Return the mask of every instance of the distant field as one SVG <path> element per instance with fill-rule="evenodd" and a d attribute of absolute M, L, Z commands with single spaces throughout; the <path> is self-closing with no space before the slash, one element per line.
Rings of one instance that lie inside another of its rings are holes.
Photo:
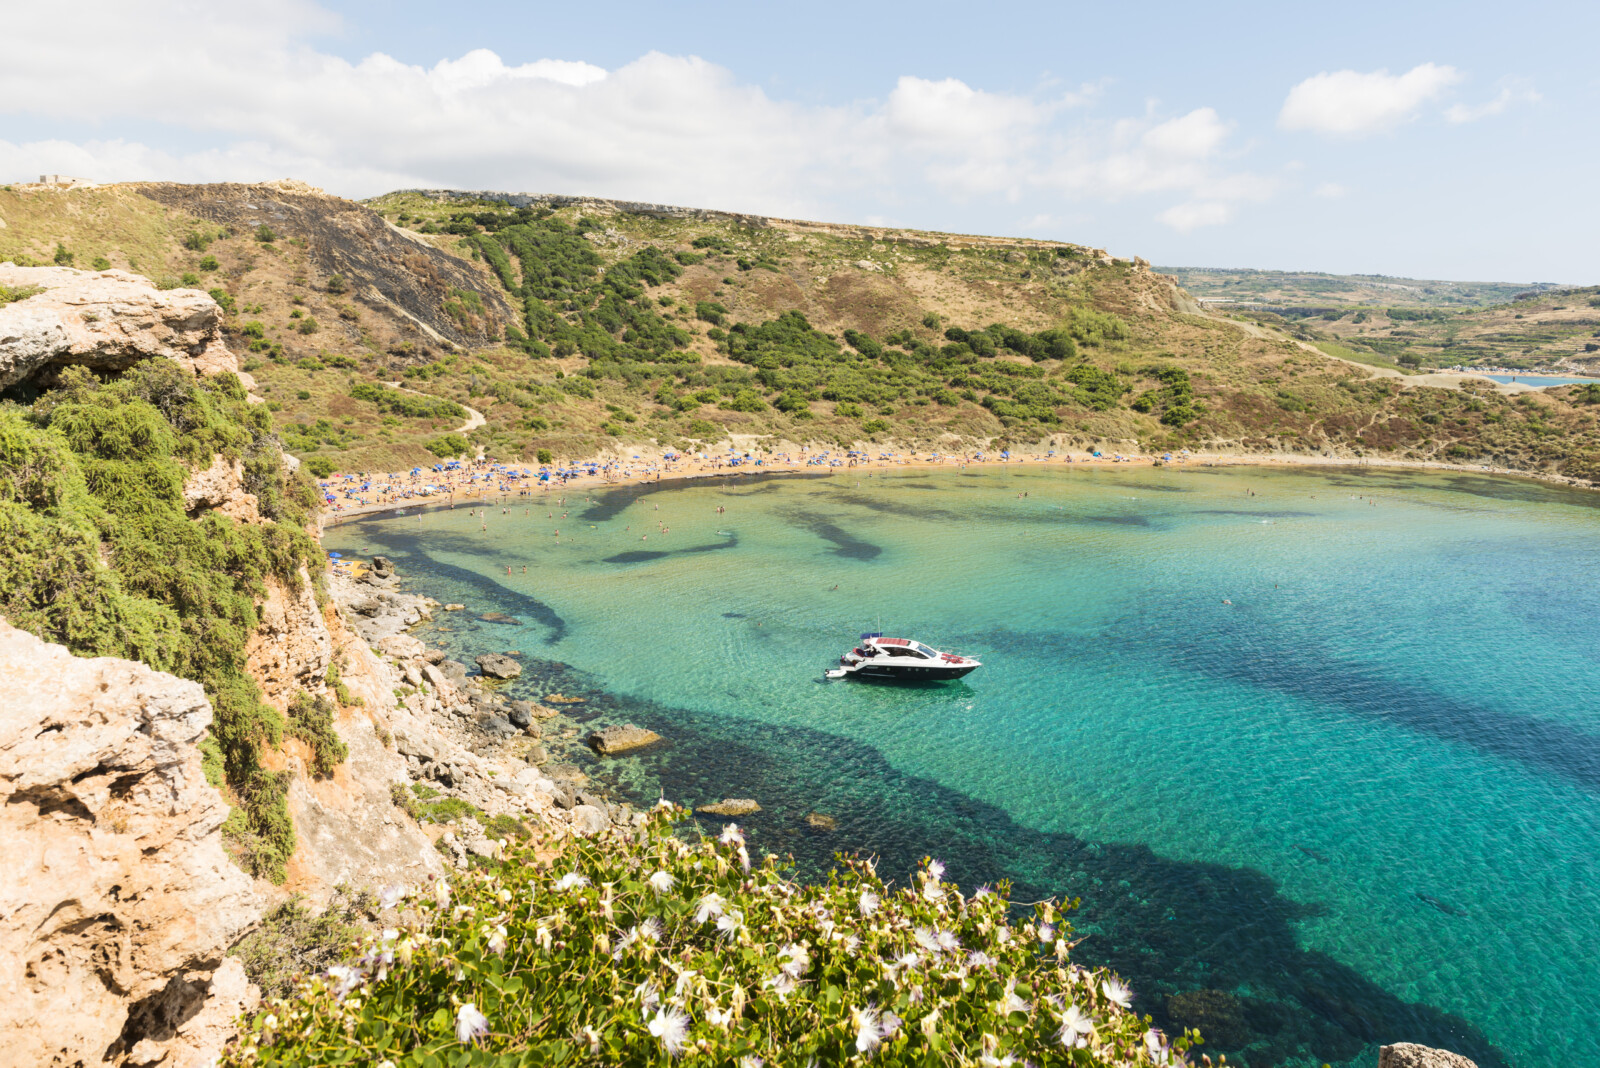
<path fill-rule="evenodd" d="M 1341 275 L 1329 273 L 1161 266 L 1154 270 L 1177 276 L 1182 286 L 1198 298 L 1296 306 L 1399 305 L 1456 308 L 1478 307 L 1512 301 L 1517 295 L 1559 288 L 1551 283 L 1479 282 L 1425 280 L 1376 275 Z"/>

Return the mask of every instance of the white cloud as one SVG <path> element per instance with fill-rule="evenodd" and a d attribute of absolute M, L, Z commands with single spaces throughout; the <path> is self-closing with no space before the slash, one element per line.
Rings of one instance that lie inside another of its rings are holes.
<path fill-rule="evenodd" d="M 1320 73 L 1297 84 L 1290 91 L 1279 114 L 1279 126 L 1287 130 L 1301 130 L 1344 135 L 1361 135 L 1385 130 L 1413 118 L 1422 105 L 1436 98 L 1463 77 L 1452 66 L 1423 63 L 1400 75 L 1391 75 L 1386 69 L 1366 73 L 1349 70 Z"/>
<path fill-rule="evenodd" d="M 1445 110 L 1445 118 L 1452 123 L 1464 123 L 1502 114 L 1516 103 L 1536 103 L 1542 99 L 1542 95 L 1520 80 L 1504 85 L 1496 97 L 1480 105 L 1456 104 Z"/>
<path fill-rule="evenodd" d="M 97 179 L 250 180 L 296 176 L 345 195 L 366 195 L 409 185 L 580 193 L 786 215 L 840 217 L 842 203 L 899 218 L 906 202 L 931 196 L 1028 201 L 1026 211 L 1052 216 L 1081 204 L 1160 196 L 1183 202 L 1162 216 L 1180 229 L 1225 222 L 1238 204 L 1272 196 L 1275 180 L 1238 169 L 1229 146 L 1234 126 L 1210 107 L 1111 120 L 1090 118 L 1098 87 L 997 94 L 952 78 L 899 77 L 883 98 L 827 107 L 781 101 L 702 58 L 650 53 L 610 71 L 575 58 L 511 62 L 486 48 L 421 66 L 378 53 L 353 62 L 311 46 L 309 35 L 339 32 L 340 20 L 310 0 L 241 0 L 221 5 L 192 0 L 78 0 L 67 33 L 62 6 L 35 3 L 10 14 L 0 45 L 0 112 L 91 125 L 103 134 L 87 140 L 0 141 L 0 178 L 56 171 Z M 116 134 L 138 128 L 143 142 Z"/>
<path fill-rule="evenodd" d="M 1334 182 L 1324 182 L 1315 187 L 1313 195 L 1327 199 L 1340 199 L 1346 196 L 1350 191 L 1348 187 Z"/>
<path fill-rule="evenodd" d="M 1184 234 L 1198 228 L 1223 224 L 1231 221 L 1234 216 L 1232 205 L 1213 201 L 1193 201 L 1173 206 L 1158 214 L 1157 219 Z"/>

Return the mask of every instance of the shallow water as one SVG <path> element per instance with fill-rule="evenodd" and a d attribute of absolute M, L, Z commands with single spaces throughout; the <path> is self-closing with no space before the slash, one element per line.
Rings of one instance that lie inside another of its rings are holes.
<path fill-rule="evenodd" d="M 1492 374 L 1485 376 L 1493 380 L 1504 383 L 1516 382 L 1541 387 L 1600 382 L 1600 378 L 1549 376 L 1521 374 L 1517 375 L 1506 375 Z"/>
<path fill-rule="evenodd" d="M 672 744 L 641 757 L 588 769 L 639 800 L 756 797 L 766 810 L 748 822 L 757 842 L 819 872 L 838 848 L 872 850 L 896 873 L 930 852 L 965 886 L 1010 877 L 1020 901 L 1051 894 L 1081 897 L 1079 958 L 1117 967 L 1160 1023 L 1199 1022 L 1236 1064 L 1374 1064 L 1378 1043 L 1411 1040 L 1458 1050 L 1486 1066 L 1584 1064 L 1600 1009 L 1600 615 L 1600 496 L 1482 476 L 1347 469 L 1100 468 L 836 474 L 595 491 L 472 518 L 466 508 L 354 522 L 327 533 L 328 549 L 392 555 L 415 589 L 520 621 L 494 624 L 452 612 L 424 635 L 462 654 L 517 649 L 530 668 L 521 692 L 588 692 L 593 715 L 656 727 Z M 966 682 L 921 690 L 819 680 L 860 631 L 879 629 L 983 659 Z M 839 820 L 833 833 L 805 825 L 814 810 Z"/>

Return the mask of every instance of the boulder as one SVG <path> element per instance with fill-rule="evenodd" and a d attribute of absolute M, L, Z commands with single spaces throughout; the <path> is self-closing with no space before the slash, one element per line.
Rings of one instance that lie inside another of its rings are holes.
<path fill-rule="evenodd" d="M 519 729 L 507 720 L 496 716 L 490 718 L 484 726 L 490 733 L 506 736 L 513 736 L 521 733 Z"/>
<path fill-rule="evenodd" d="M 549 762 L 550 757 L 548 752 L 542 744 L 537 744 L 528 749 L 524 755 L 524 759 L 530 764 L 535 765 L 541 765 Z"/>
<path fill-rule="evenodd" d="M 649 746 L 661 740 L 661 736 L 652 731 L 629 724 L 611 726 L 589 734 L 588 744 L 598 753 L 603 756 L 614 755 Z"/>
<path fill-rule="evenodd" d="M 227 948 L 259 915 L 251 879 L 231 863 L 219 832 L 228 807 L 203 775 L 199 745 L 214 715 L 201 685 L 122 659 L 81 657 L 0 623 L 0 784 L 0 833 L 8 858 L 0 879 L 0 1064 L 25 1065 L 122 1063 L 137 1049 L 141 1063 L 199 1064 L 220 1050 L 245 988 L 242 973 L 228 964 Z"/>
<path fill-rule="evenodd" d="M 476 658 L 476 662 L 483 674 L 493 678 L 505 680 L 517 678 L 522 672 L 522 666 L 515 660 L 502 654 L 494 653 L 487 653 Z"/>
<path fill-rule="evenodd" d="M 208 294 L 196 289 L 159 290 L 146 278 L 118 270 L 91 272 L 62 267 L 4 267 L 0 267 L 0 285 L 20 289 L 41 288 L 41 293 L 0 306 L 0 390 L 31 379 L 47 378 L 58 368 L 76 364 L 101 371 L 121 371 L 150 358 L 169 358 L 196 374 L 238 373 L 237 361 L 222 339 L 220 307 Z M 241 376 L 248 389 L 255 383 Z"/>
<path fill-rule="evenodd" d="M 814 829 L 830 832 L 838 829 L 838 822 L 836 818 L 828 815 L 812 812 L 805 817 L 805 822 Z"/>
<path fill-rule="evenodd" d="M 457 686 L 464 684 L 468 677 L 468 670 L 465 664 L 451 659 L 444 659 L 437 664 L 437 670 L 450 681 Z"/>
<path fill-rule="evenodd" d="M 533 737 L 539 737 L 539 729 L 532 724 L 531 711 L 526 702 L 520 701 L 514 701 L 509 704 L 506 715 L 510 723 L 520 729 L 530 730 Z"/>
<path fill-rule="evenodd" d="M 424 642 L 408 635 L 397 634 L 380 639 L 378 646 L 379 651 L 387 655 L 403 660 L 421 656 L 425 650 Z"/>
<path fill-rule="evenodd" d="M 576 786 L 588 782 L 588 776 L 578 768 L 569 764 L 559 764 L 546 769 L 546 773 L 553 781 L 570 783 Z"/>
<path fill-rule="evenodd" d="M 722 801 L 697 807 L 696 811 L 703 814 L 732 817 L 748 815 L 762 810 L 759 805 L 754 799 L 723 799 Z"/>
<path fill-rule="evenodd" d="M 447 659 L 448 655 L 445 650 L 436 648 L 426 648 L 423 654 L 423 658 L 430 664 L 437 665 Z"/>
<path fill-rule="evenodd" d="M 607 813 L 601 809 L 590 805 L 578 805 L 571 810 L 570 817 L 573 832 L 583 837 L 591 837 L 606 830 L 610 823 Z"/>
<path fill-rule="evenodd" d="M 589 791 L 579 790 L 576 795 L 577 804 L 591 806 L 603 811 L 608 810 L 608 804 L 602 797 Z"/>
<path fill-rule="evenodd" d="M 390 559 L 381 555 L 375 555 L 372 559 L 372 570 L 375 572 L 392 573 L 394 570 L 394 565 Z"/>
<path fill-rule="evenodd" d="M 1380 1051 L 1379 1068 L 1477 1068 L 1475 1062 L 1455 1053 L 1410 1043 L 1398 1043 L 1382 1047 Z"/>

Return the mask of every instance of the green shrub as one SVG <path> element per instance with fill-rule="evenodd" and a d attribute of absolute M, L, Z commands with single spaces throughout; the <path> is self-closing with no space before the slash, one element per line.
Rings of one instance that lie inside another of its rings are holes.
<path fill-rule="evenodd" d="M 91 262 L 91 268 L 96 271 L 105 271 L 111 269 L 111 262 L 106 256 L 95 256 Z"/>
<path fill-rule="evenodd" d="M 27 299 L 43 291 L 42 287 L 34 286 L 24 286 L 10 287 L 0 284 L 0 306 Z"/>
<path fill-rule="evenodd" d="M 536 451 L 536 462 L 542 465 L 549 465 L 553 463 L 553 456 L 551 450 L 545 448 L 541 448 Z"/>
<path fill-rule="evenodd" d="M 225 313 L 232 313 L 236 305 L 235 299 L 222 288 L 212 288 L 207 292 Z"/>
<path fill-rule="evenodd" d="M 245 646 L 258 624 L 256 605 L 270 576 L 291 589 L 299 588 L 301 569 L 318 563 L 322 555 L 303 528 L 310 499 L 285 481 L 268 411 L 249 405 L 239 380 L 230 374 L 198 381 L 169 360 L 150 360 L 103 384 L 83 368 L 66 368 L 60 388 L 46 394 L 28 411 L 0 409 L 0 536 L 10 548 L 0 556 L 0 614 L 17 626 L 85 655 L 127 657 L 202 683 L 213 706 L 212 742 L 221 756 L 227 786 L 237 805 L 223 826 L 244 867 L 257 875 L 281 881 L 295 839 L 285 803 L 288 778 L 262 766 L 262 747 L 278 743 L 284 725 L 245 670 Z M 246 488 L 257 494 L 269 523 L 243 525 L 210 510 L 190 519 L 182 489 L 190 470 L 208 466 L 217 453 L 245 461 Z"/>
<path fill-rule="evenodd" d="M 266 913 L 257 927 L 230 952 L 239 959 L 250 979 L 261 987 L 263 997 L 276 998 L 291 996 L 297 983 L 309 975 L 320 973 L 348 958 L 367 931 L 377 902 L 368 894 L 353 894 L 343 887 L 336 887 L 326 908 L 318 915 L 306 906 L 301 895 L 295 894 Z"/>
<path fill-rule="evenodd" d="M 203 282 L 198 275 L 192 272 L 184 272 L 179 279 L 181 285 L 186 288 L 199 288 Z"/>
<path fill-rule="evenodd" d="M 257 228 L 254 234 L 255 240 L 260 243 L 265 244 L 270 243 L 276 240 L 278 235 L 272 230 L 268 224 L 262 223 Z"/>
<path fill-rule="evenodd" d="M 428 419 L 450 419 L 465 418 L 466 412 L 462 406 L 448 399 L 400 391 L 377 383 L 358 383 L 351 387 L 349 395 L 356 399 L 374 402 L 382 412 L 411 418 Z"/>
<path fill-rule="evenodd" d="M 311 456 L 302 460 L 302 468 L 311 476 L 317 478 L 327 478 L 335 472 L 337 466 L 332 458 L 324 456 Z"/>
<path fill-rule="evenodd" d="M 53 262 L 59 266 L 72 266 L 74 259 L 74 254 L 70 251 L 62 244 L 58 242 L 53 257 Z"/>
<path fill-rule="evenodd" d="M 317 332 L 320 328 L 319 324 L 315 318 L 308 316 L 299 322 L 296 328 L 301 335 L 308 335 Z"/>
<path fill-rule="evenodd" d="M 927 861 L 907 888 L 891 889 L 866 860 L 844 859 L 826 885 L 797 885 L 772 857 L 753 867 L 738 827 L 728 824 L 719 840 L 688 844 L 666 833 L 687 812 L 662 803 L 641 835 L 576 841 L 548 868 L 517 844 L 497 871 L 475 871 L 416 890 L 384 892 L 407 920 L 367 940 L 363 953 L 298 984 L 291 996 L 266 1003 L 224 1055 L 227 1065 L 378 1064 L 548 1064 L 665 1065 L 681 1054 L 687 1062 L 733 1066 L 769 1059 L 790 1063 L 907 1065 L 1039 1063 L 1093 1065 L 1167 1063 L 1198 1037 L 1188 1033 L 1171 1043 L 1131 1009 L 1131 993 L 1114 975 L 1070 962 L 1070 928 L 1054 901 L 1013 908 L 1001 888 L 964 895 Z M 279 939 L 291 945 L 328 943 L 323 939 Z"/>
<path fill-rule="evenodd" d="M 200 270 L 210 272 L 218 270 L 220 266 L 219 262 L 214 255 L 206 255 L 199 260 L 198 265 Z"/>
<path fill-rule="evenodd" d="M 346 281 L 342 275 L 336 273 L 330 276 L 325 284 L 325 288 L 328 293 L 336 295 L 342 294 L 346 292 L 348 287 Z"/>
<path fill-rule="evenodd" d="M 467 454 L 471 448 L 470 443 L 462 436 L 455 434 L 446 434 L 438 437 L 427 443 L 426 448 L 440 458 L 450 458 L 457 457 Z"/>
<path fill-rule="evenodd" d="M 326 697 L 314 697 L 301 690 L 292 699 L 288 712 L 287 734 L 307 744 L 313 750 L 312 771 L 315 778 L 330 778 L 336 766 L 347 758 L 349 751 L 336 732 L 333 721 L 334 708 Z"/>

